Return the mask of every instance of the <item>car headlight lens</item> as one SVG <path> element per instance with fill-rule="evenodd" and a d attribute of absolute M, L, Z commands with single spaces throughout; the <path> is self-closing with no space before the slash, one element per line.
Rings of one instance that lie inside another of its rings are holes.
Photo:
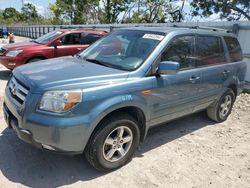
<path fill-rule="evenodd" d="M 42 97 L 39 107 L 40 110 L 53 112 L 60 113 L 67 112 L 73 108 L 75 106 L 82 101 L 82 91 L 80 90 L 74 90 L 72 91 L 51 91 L 45 92 L 43 96 Z"/>
<path fill-rule="evenodd" d="M 23 50 L 12 50 L 8 52 L 7 52 L 6 56 L 11 57 L 15 57 L 19 54 L 23 52 Z"/>

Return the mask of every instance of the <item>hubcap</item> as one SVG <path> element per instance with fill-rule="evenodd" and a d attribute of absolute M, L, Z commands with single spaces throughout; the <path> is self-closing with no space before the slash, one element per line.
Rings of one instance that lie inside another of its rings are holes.
<path fill-rule="evenodd" d="M 226 95 L 223 100 L 220 106 L 219 115 L 221 119 L 224 119 L 228 114 L 231 108 L 232 103 L 232 99 L 231 95 Z"/>
<path fill-rule="evenodd" d="M 119 160 L 123 158 L 126 155 L 130 148 L 132 144 L 133 139 L 133 135 L 131 129 L 125 126 L 120 126 L 115 129 L 107 136 L 103 145 L 103 155 L 106 160 L 110 162 L 114 162 Z"/>

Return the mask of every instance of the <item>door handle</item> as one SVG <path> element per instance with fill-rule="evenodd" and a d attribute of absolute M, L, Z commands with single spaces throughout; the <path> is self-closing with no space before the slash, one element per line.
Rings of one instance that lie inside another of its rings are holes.
<path fill-rule="evenodd" d="M 189 79 L 191 83 L 195 83 L 201 78 L 199 77 L 193 76 Z"/>
<path fill-rule="evenodd" d="M 231 72 L 229 70 L 225 70 L 222 72 L 224 76 L 226 76 Z"/>

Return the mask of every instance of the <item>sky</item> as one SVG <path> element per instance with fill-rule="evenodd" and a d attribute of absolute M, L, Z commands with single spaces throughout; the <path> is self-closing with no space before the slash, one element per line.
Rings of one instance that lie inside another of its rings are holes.
<path fill-rule="evenodd" d="M 57 1 L 55 0 L 24 0 L 24 3 L 29 3 L 29 2 L 36 6 L 36 7 L 38 11 L 38 13 L 43 15 L 48 7 L 49 3 L 54 3 Z M 4 10 L 5 8 L 12 7 L 18 9 L 16 10 L 20 10 L 22 6 L 22 0 L 0 0 L 0 9 Z"/>

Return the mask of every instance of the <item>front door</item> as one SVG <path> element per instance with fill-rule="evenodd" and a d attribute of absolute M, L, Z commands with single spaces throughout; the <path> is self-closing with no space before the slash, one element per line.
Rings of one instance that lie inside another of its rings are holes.
<path fill-rule="evenodd" d="M 81 33 L 69 33 L 71 34 L 67 34 L 60 38 L 59 40 L 61 40 L 62 44 L 61 46 L 57 46 L 55 49 L 55 57 L 59 57 L 64 56 L 74 55 L 81 51 L 81 50 L 86 48 L 90 45 L 81 44 Z"/>
<path fill-rule="evenodd" d="M 177 74 L 169 75 L 161 75 L 153 79 L 153 83 L 154 89 L 152 89 L 152 98 L 151 121 L 152 119 L 151 125 L 159 124 L 175 118 L 180 117 L 193 111 L 194 104 L 197 99 L 197 93 L 200 86 L 201 73 L 196 70 L 195 65 L 194 51 L 195 37 L 191 35 L 184 36 L 178 36 L 173 39 L 170 42 L 168 46 L 161 56 L 161 61 L 172 61 L 180 63 L 180 70 Z"/>

